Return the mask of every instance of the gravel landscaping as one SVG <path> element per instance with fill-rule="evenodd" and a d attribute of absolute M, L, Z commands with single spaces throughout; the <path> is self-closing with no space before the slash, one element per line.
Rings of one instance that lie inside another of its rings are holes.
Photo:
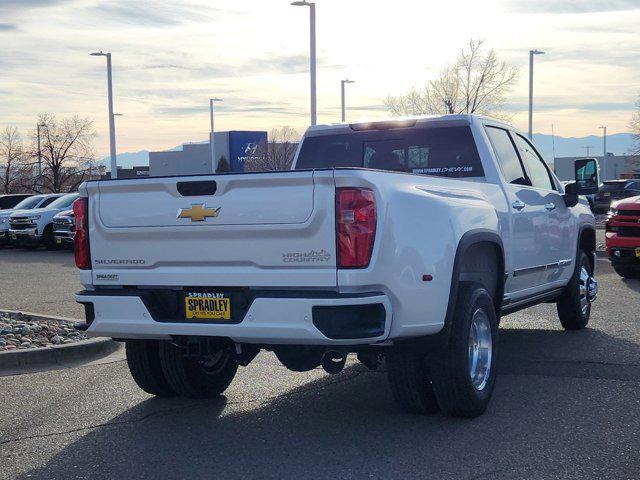
<path fill-rule="evenodd" d="M 0 312 L 0 351 L 6 351 L 18 349 L 25 349 L 46 348 L 51 346 L 71 343 L 89 338 L 83 333 L 75 330 L 71 323 L 59 320 L 34 319 L 28 315 Z"/>

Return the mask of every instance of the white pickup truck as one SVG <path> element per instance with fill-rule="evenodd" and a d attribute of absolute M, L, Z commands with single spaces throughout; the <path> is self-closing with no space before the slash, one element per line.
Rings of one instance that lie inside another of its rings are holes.
<path fill-rule="evenodd" d="M 593 193 L 598 185 L 595 161 L 576 164 L 576 182 L 563 187 L 530 142 L 510 126 L 490 118 L 460 115 L 310 127 L 301 142 L 291 171 L 91 181 L 82 185 L 74 208 L 76 221 L 75 252 L 84 290 L 75 299 L 86 307 L 86 322 L 78 326 L 89 334 L 124 340 L 131 374 L 142 390 L 161 396 L 210 397 L 225 391 L 240 365 L 247 365 L 262 349 L 273 351 L 283 365 L 297 372 L 322 367 L 330 373 L 340 372 L 350 352 L 369 368 L 376 368 L 384 359 L 393 395 L 404 410 L 421 414 L 442 410 L 449 415 L 475 417 L 484 411 L 494 389 L 499 316 L 543 302 L 556 302 L 560 321 L 567 330 L 585 328 L 598 287 L 594 278 L 595 224 L 586 200 L 578 195 Z"/>

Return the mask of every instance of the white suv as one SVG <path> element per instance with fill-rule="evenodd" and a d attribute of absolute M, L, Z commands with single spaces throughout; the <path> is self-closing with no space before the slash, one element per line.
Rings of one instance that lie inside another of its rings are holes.
<path fill-rule="evenodd" d="M 34 209 L 43 208 L 47 206 L 58 198 L 63 194 L 45 194 L 43 195 L 34 195 L 26 198 L 10 209 L 0 211 L 0 247 L 1 247 L 9 243 L 9 218 L 11 214 L 20 211 L 25 211 L 27 212 Z"/>
<path fill-rule="evenodd" d="M 55 241 L 53 233 L 53 217 L 61 211 L 68 210 L 73 203 L 78 197 L 77 192 L 60 196 L 44 207 L 27 210 L 18 210 L 11 214 L 9 218 L 9 235 L 12 241 L 20 244 L 35 245 L 43 245 L 52 250 L 55 246 Z"/>

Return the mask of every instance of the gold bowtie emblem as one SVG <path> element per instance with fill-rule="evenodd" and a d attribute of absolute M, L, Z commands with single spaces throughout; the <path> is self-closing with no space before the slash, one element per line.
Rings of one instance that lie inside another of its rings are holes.
<path fill-rule="evenodd" d="M 190 208 L 184 209 L 180 209 L 179 213 L 177 218 L 190 218 L 194 222 L 200 222 L 205 221 L 206 218 L 211 217 L 217 217 L 221 208 L 222 207 L 214 208 L 208 208 L 203 204 L 193 204 Z"/>

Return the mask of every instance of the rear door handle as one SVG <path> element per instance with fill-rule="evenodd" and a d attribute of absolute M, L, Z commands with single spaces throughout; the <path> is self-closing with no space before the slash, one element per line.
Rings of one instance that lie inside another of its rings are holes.
<path fill-rule="evenodd" d="M 515 200 L 512 204 L 512 206 L 515 210 L 520 211 L 525 208 L 525 203 L 520 200 Z"/>
<path fill-rule="evenodd" d="M 547 203 L 549 204 L 545 204 L 545 208 L 547 211 L 551 211 L 555 209 L 556 207 L 554 203 Z"/>

